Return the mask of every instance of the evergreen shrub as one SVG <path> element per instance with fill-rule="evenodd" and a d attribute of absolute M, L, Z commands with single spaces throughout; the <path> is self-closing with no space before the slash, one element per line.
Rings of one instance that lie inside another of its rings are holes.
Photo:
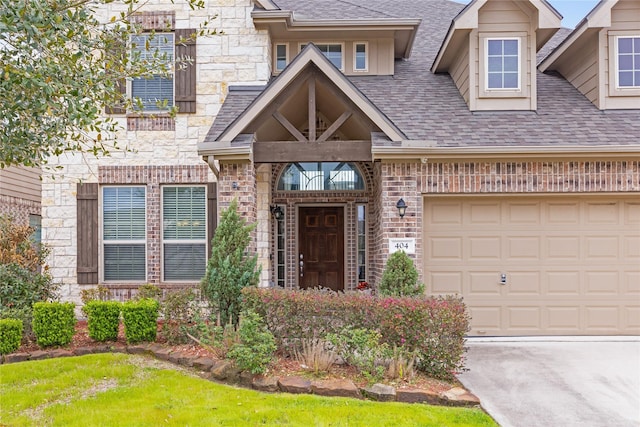
<path fill-rule="evenodd" d="M 83 309 L 87 317 L 87 324 L 90 338 L 100 342 L 107 341 L 114 341 L 117 339 L 119 326 L 121 307 L 121 303 L 114 301 L 104 301 L 94 300 L 88 302 Z"/>
<path fill-rule="evenodd" d="M 411 258 L 403 251 L 397 251 L 390 255 L 384 269 L 381 281 L 378 287 L 378 293 L 382 296 L 396 296 L 400 297 L 407 296 L 423 296 L 425 291 L 424 284 L 418 282 L 418 272 Z"/>
<path fill-rule="evenodd" d="M 150 299 L 131 300 L 122 304 L 122 313 L 125 335 L 127 343 L 150 342 L 155 341 L 157 333 L 157 322 L 159 311 L 159 304 L 157 300 Z"/>
<path fill-rule="evenodd" d="M 74 311 L 75 305 L 70 302 L 65 303 L 57 302 L 38 302 L 33 305 L 33 331 L 36 337 L 37 344 L 42 347 L 55 346 L 59 345 L 61 346 L 69 344 L 75 332 L 75 327 L 76 321 Z"/>
<path fill-rule="evenodd" d="M 14 352 L 20 347 L 21 340 L 23 329 L 23 322 L 18 319 L 0 319 L 0 354 L 6 354 Z"/>

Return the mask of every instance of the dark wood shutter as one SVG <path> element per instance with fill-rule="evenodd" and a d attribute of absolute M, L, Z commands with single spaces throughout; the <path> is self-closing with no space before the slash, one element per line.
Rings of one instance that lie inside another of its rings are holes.
<path fill-rule="evenodd" d="M 78 183 L 77 188 L 77 277 L 78 284 L 98 284 L 98 246 L 99 242 L 98 203 L 98 197 L 99 185 L 96 183 Z"/>
<path fill-rule="evenodd" d="M 207 212 L 208 216 L 207 229 L 207 239 L 208 257 L 211 257 L 212 247 L 211 243 L 217 226 L 217 183 L 207 183 Z"/>
<path fill-rule="evenodd" d="M 178 113 L 196 113 L 196 48 L 195 29 L 175 29 L 175 52 L 176 58 L 180 59 L 186 57 L 190 58 L 191 62 L 182 64 L 175 72 L 175 103 L 178 108 Z"/>

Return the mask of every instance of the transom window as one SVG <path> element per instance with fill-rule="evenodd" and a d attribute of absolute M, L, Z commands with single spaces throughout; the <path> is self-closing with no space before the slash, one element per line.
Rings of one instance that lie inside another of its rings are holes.
<path fill-rule="evenodd" d="M 304 163 L 293 163 L 288 165 L 282 173 L 278 182 L 277 189 L 285 191 L 323 191 L 330 190 L 335 191 L 364 190 L 364 182 L 359 172 L 353 163 L 345 162 L 306 162 Z"/>
<path fill-rule="evenodd" d="M 630 88 L 640 87 L 640 36 L 636 36 L 632 37 L 617 37 L 618 86 L 619 87 Z"/>
<path fill-rule="evenodd" d="M 163 281 L 190 281 L 199 280 L 204 276 L 206 267 L 207 232 L 206 225 L 206 190 L 204 186 L 165 186 L 162 190 L 162 227 L 163 249 Z"/>
<path fill-rule="evenodd" d="M 354 44 L 354 71 L 367 71 L 368 69 L 367 47 L 367 43 L 363 42 L 359 42 Z"/>
<path fill-rule="evenodd" d="M 164 75 L 154 75 L 147 78 L 136 78 L 131 81 L 131 95 L 139 104 L 144 110 L 155 111 L 165 110 L 174 106 L 174 80 L 173 75 L 168 76 Z M 131 37 L 131 55 L 139 55 L 141 59 L 148 59 L 157 58 L 168 64 L 173 64 L 174 58 L 174 33 L 158 33 L 154 34 L 142 34 Z"/>
<path fill-rule="evenodd" d="M 287 53 L 287 44 L 277 44 L 275 47 L 275 71 L 282 71 L 286 67 L 288 62 Z"/>
<path fill-rule="evenodd" d="M 342 44 L 314 44 L 324 55 L 331 62 L 335 65 L 338 69 L 343 70 L 343 61 Z M 306 44 L 302 44 L 300 48 L 301 52 L 306 46 Z"/>
<path fill-rule="evenodd" d="M 146 281 L 146 199 L 145 187 L 128 186 L 126 187 L 102 187 L 102 215 L 103 259 L 104 281 Z"/>
<path fill-rule="evenodd" d="M 514 89 L 516 90 L 520 88 L 520 39 L 515 38 L 511 39 L 486 39 L 486 53 L 487 51 L 486 66 L 487 74 L 486 83 L 487 89 Z"/>

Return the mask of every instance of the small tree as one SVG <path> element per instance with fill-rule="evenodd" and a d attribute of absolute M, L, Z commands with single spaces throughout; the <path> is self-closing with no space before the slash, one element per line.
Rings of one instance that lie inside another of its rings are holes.
<path fill-rule="evenodd" d="M 388 296 L 418 296 L 424 294 L 424 284 L 418 282 L 418 273 L 413 262 L 404 251 L 397 251 L 392 254 L 387 261 L 383 274 L 382 279 L 378 287 L 379 295 Z"/>
<path fill-rule="evenodd" d="M 241 306 L 241 290 L 245 287 L 258 285 L 260 269 L 257 265 L 257 255 L 250 256 L 246 251 L 251 239 L 250 234 L 256 224 L 247 225 L 244 219 L 240 217 L 237 211 L 237 201 L 234 199 L 226 210 L 222 211 L 221 218 L 212 241 L 212 254 L 209 260 L 204 278 L 201 283 L 202 293 L 218 311 L 219 318 L 223 325 L 230 321 L 234 324 L 238 323 Z"/>

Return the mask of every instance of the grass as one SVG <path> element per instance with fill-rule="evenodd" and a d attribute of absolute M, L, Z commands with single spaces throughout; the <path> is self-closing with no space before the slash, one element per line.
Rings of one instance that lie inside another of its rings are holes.
<path fill-rule="evenodd" d="M 175 370 L 152 358 L 119 354 L 101 354 L 18 363 L 0 366 L 0 425 L 19 426 L 154 426 L 165 425 L 188 426 L 460 426 L 496 426 L 490 417 L 478 409 L 438 407 L 418 404 L 380 403 L 342 398 L 328 398 L 306 395 L 269 394 L 217 384 L 200 378 L 189 372 Z"/>

